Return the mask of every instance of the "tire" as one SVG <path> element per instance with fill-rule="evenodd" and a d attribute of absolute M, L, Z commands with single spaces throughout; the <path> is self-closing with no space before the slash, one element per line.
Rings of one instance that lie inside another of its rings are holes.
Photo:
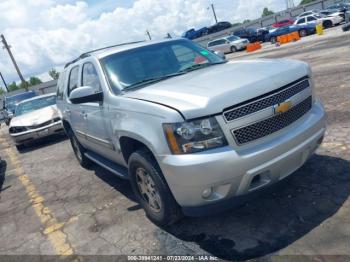
<path fill-rule="evenodd" d="M 138 201 L 143 208 L 148 218 L 155 224 L 159 226 L 167 226 L 176 223 L 182 216 L 181 210 L 179 206 L 176 202 L 169 188 L 157 163 L 150 152 L 146 149 L 141 149 L 133 152 L 129 159 L 129 174 L 132 187 Z"/>
<path fill-rule="evenodd" d="M 299 33 L 300 37 L 306 37 L 308 34 L 306 30 L 300 30 Z"/>
<path fill-rule="evenodd" d="M 334 25 L 333 24 L 330 20 L 327 20 L 323 22 L 324 29 L 325 28 L 330 28 Z"/>
<path fill-rule="evenodd" d="M 342 30 L 345 32 L 350 30 L 350 23 L 348 23 L 342 26 Z"/>
<path fill-rule="evenodd" d="M 232 53 L 233 53 L 237 52 L 237 48 L 234 46 L 233 46 L 230 48 L 231 52 Z"/>
<path fill-rule="evenodd" d="M 68 135 L 71 143 L 72 148 L 76 158 L 81 166 L 84 168 L 88 168 L 94 163 L 84 155 L 85 151 L 86 151 L 79 142 L 76 137 L 72 131 L 69 131 Z"/>
<path fill-rule="evenodd" d="M 270 40 L 271 43 L 274 44 L 277 42 L 277 38 L 275 37 L 271 37 Z"/>

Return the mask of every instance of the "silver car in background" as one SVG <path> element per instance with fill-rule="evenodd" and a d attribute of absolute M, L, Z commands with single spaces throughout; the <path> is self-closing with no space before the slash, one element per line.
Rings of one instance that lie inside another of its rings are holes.
<path fill-rule="evenodd" d="M 15 144 L 18 149 L 22 148 L 24 144 L 40 138 L 46 137 L 54 134 L 63 133 L 62 121 L 56 106 L 56 94 L 46 94 L 48 95 L 37 96 L 33 98 L 22 101 L 17 105 L 15 113 L 10 123 L 9 130 L 10 135 L 14 141 Z"/>
<path fill-rule="evenodd" d="M 248 39 L 243 39 L 239 37 L 232 35 L 226 37 L 214 40 L 208 43 L 207 48 L 212 51 L 227 53 L 239 51 L 246 49 L 246 48 L 249 43 Z"/>

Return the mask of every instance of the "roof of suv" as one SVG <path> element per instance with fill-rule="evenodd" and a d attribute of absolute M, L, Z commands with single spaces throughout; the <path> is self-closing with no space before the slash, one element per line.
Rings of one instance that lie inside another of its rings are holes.
<path fill-rule="evenodd" d="M 102 58 L 109 55 L 127 50 L 150 45 L 166 42 L 169 42 L 179 40 L 190 41 L 184 38 L 176 38 L 174 39 L 165 39 L 159 40 L 145 41 L 141 41 L 126 43 L 119 44 L 89 51 L 82 54 L 77 58 L 70 62 L 65 65 L 65 68 L 81 59 L 82 59 L 88 56 L 94 56 L 98 58 Z"/>

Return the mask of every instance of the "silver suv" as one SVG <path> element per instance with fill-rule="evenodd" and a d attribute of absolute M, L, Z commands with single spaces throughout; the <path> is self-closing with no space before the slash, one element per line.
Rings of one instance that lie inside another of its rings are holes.
<path fill-rule="evenodd" d="M 154 42 L 142 42 L 110 47 L 82 54 L 79 58 L 67 64 L 58 81 L 57 104 L 62 114 L 64 127 L 69 137 L 76 156 L 82 166 L 87 166 L 94 162 L 122 178 L 129 179 L 136 196 L 149 218 L 158 225 L 166 225 L 176 222 L 182 215 L 197 216 L 227 208 L 263 189 L 291 174 L 305 163 L 322 141 L 325 131 L 325 115 L 323 106 L 314 93 L 310 68 L 306 63 L 290 60 L 228 61 L 188 40 L 177 39 Z"/>

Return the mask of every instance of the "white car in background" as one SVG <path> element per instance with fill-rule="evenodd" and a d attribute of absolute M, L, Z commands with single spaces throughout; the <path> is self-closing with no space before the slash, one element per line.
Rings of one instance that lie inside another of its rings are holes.
<path fill-rule="evenodd" d="M 315 14 L 317 15 L 312 15 L 296 19 L 297 20 L 293 23 L 296 25 L 315 24 L 322 24 L 324 28 L 329 28 L 336 25 L 340 24 L 343 20 L 342 17 L 338 16 L 333 16 L 335 17 L 321 15 Z"/>
<path fill-rule="evenodd" d="M 38 96 L 22 101 L 17 105 L 14 116 L 10 122 L 9 133 L 18 149 L 21 149 L 24 145 L 37 139 L 49 136 L 55 134 L 63 134 L 64 130 L 63 129 L 61 118 L 56 105 L 56 94 L 48 94 L 46 95 Z"/>
<path fill-rule="evenodd" d="M 239 51 L 246 49 L 247 45 L 249 44 L 249 40 L 248 39 L 244 39 L 234 35 L 233 35 L 221 38 L 210 41 L 207 45 L 207 49 L 208 49 L 215 52 L 220 52 L 227 53 Z"/>
<path fill-rule="evenodd" d="M 323 10 L 319 12 L 321 13 L 319 14 L 329 17 L 334 17 L 338 19 L 339 21 L 343 22 L 345 20 L 343 16 L 344 16 L 342 12 L 335 10 Z"/>
<path fill-rule="evenodd" d="M 313 15 L 318 15 L 319 13 L 319 11 L 317 10 L 310 10 L 305 12 L 304 12 L 298 15 L 297 18 L 297 19 L 308 16 Z"/>

